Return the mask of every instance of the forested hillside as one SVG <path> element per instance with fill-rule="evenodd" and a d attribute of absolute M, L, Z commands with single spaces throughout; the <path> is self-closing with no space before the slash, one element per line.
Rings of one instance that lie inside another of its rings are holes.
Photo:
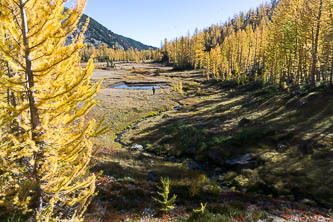
<path fill-rule="evenodd" d="M 264 4 L 257 8 L 246 13 L 242 12 L 222 25 L 214 25 L 202 31 L 196 31 L 193 36 L 181 37 L 171 41 L 165 40 L 164 49 L 164 57 L 176 68 L 182 69 L 187 68 L 202 68 L 206 70 L 207 78 L 213 78 L 223 80 L 233 80 L 243 84 L 255 80 L 261 81 L 266 84 L 274 84 L 292 89 L 298 88 L 302 85 L 318 86 L 323 85 L 332 87 L 333 69 L 333 2 L 328 0 L 280 0 Z"/>

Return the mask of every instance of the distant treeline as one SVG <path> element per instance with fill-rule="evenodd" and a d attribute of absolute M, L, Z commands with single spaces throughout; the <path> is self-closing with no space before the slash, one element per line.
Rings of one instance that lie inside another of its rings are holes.
<path fill-rule="evenodd" d="M 148 60 L 160 61 L 162 56 L 161 51 L 159 50 L 155 50 L 151 49 L 147 50 L 142 50 L 132 49 L 132 48 L 127 50 L 110 48 L 105 44 L 103 44 L 96 48 L 92 45 L 88 45 L 84 48 L 81 51 L 81 58 L 83 62 L 87 62 L 91 56 L 95 55 L 95 61 L 102 62 L 106 62 L 109 64 L 116 61 L 126 61 L 128 62 L 133 61 L 137 63 Z"/>

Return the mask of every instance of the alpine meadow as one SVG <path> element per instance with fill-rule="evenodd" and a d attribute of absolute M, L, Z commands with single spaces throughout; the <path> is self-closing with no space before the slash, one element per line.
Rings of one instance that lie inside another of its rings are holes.
<path fill-rule="evenodd" d="M 152 0 L 141 1 L 75 0 L 0 0 L 0 222 L 54 222 L 58 221 L 111 222 L 131 221 L 250 222 L 280 222 L 284 221 L 333 222 L 333 0 L 237 0 L 233 2 L 222 0 L 171 0 L 162 4 Z M 211 18 L 221 18 L 212 25 Z M 132 36 L 137 40 L 125 36 L 121 33 Z"/>

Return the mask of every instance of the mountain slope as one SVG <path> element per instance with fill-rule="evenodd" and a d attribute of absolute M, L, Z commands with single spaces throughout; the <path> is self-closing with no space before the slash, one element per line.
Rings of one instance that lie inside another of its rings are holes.
<path fill-rule="evenodd" d="M 89 18 L 90 18 L 90 22 L 88 26 L 88 28 L 85 34 L 85 38 L 84 42 L 92 44 L 96 47 L 97 47 L 103 43 L 107 45 L 111 48 L 114 47 L 126 50 L 132 48 L 134 48 L 140 50 L 147 50 L 151 48 L 155 49 L 155 47 L 149 46 L 135 40 L 114 33 L 92 18 L 88 16 L 84 14 L 81 18 L 80 23 L 80 28 L 76 31 L 82 30 L 82 24 L 84 24 L 88 17 Z M 73 39 L 70 36 L 69 39 Z M 76 34 L 78 33 L 74 33 L 74 35 Z"/>

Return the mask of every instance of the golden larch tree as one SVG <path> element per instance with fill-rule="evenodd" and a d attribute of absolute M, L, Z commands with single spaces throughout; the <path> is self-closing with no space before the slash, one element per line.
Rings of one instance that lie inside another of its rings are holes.
<path fill-rule="evenodd" d="M 99 89 L 100 83 L 90 85 L 90 79 L 94 66 L 91 58 L 85 68 L 81 67 L 79 53 L 83 46 L 83 33 L 75 35 L 71 43 L 66 42 L 69 35 L 73 35 L 86 4 L 86 0 L 77 0 L 73 9 L 64 10 L 64 0 L 0 0 L 0 57 L 8 66 L 8 73 L 0 71 L 0 199 L 0 213 L 16 212 L 33 215 L 36 221 L 65 220 L 75 221 L 80 220 L 95 191 L 95 176 L 88 173 L 88 166 L 93 150 L 93 145 L 90 139 L 102 132 L 100 124 L 95 124 L 94 120 L 89 122 L 85 121 L 85 114 L 96 102 L 93 97 Z M 88 26 L 86 22 L 84 29 Z"/>

